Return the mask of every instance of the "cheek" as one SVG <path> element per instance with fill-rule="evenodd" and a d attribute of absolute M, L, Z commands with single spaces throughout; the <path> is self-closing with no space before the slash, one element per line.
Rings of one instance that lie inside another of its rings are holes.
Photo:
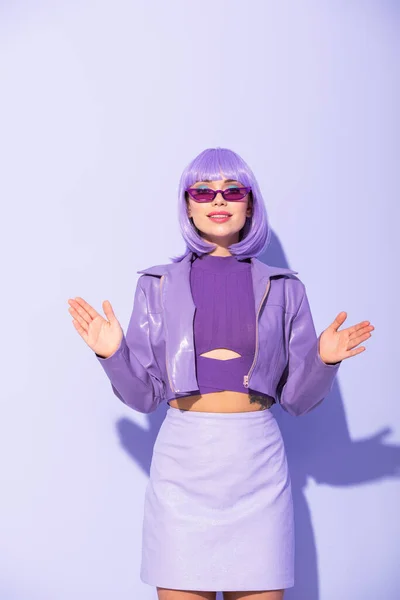
<path fill-rule="evenodd" d="M 235 214 L 240 218 L 245 218 L 246 216 L 248 207 L 247 204 L 245 204 L 243 203 L 236 207 Z"/>
<path fill-rule="evenodd" d="M 202 205 L 199 203 L 195 203 L 194 207 L 192 204 L 191 209 L 191 215 L 195 218 L 207 217 L 207 213 L 210 209 L 209 206 L 207 210 L 207 205 Z"/>

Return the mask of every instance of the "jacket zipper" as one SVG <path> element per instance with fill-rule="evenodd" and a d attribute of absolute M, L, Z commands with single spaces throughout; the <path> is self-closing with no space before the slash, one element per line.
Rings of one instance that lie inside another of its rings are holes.
<path fill-rule="evenodd" d="M 172 384 L 168 368 L 168 354 L 167 333 L 167 327 L 164 319 L 164 325 L 166 333 L 165 339 L 166 349 L 166 370 L 169 383 L 170 387 L 175 394 L 175 390 Z M 161 304 L 164 310 L 164 308 L 162 294 L 162 290 L 163 280 L 165 276 L 166 275 L 162 275 L 160 281 L 160 292 Z"/>
<path fill-rule="evenodd" d="M 251 366 L 249 371 L 248 371 L 247 375 L 244 375 L 243 382 L 244 387 L 248 389 L 249 378 L 255 366 L 258 354 L 259 347 L 258 338 L 258 320 L 260 311 L 266 296 L 269 290 L 271 281 L 269 280 L 264 294 L 259 306 L 256 317 L 256 348 L 254 358 Z"/>

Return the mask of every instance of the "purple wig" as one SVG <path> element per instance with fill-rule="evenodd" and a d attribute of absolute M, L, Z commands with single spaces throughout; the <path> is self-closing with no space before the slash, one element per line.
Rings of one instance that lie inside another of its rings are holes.
<path fill-rule="evenodd" d="M 204 150 L 187 165 L 181 176 L 178 193 L 179 197 L 178 216 L 182 234 L 186 244 L 186 250 L 183 255 L 171 258 L 172 262 L 180 262 L 190 251 L 200 255 L 211 252 L 216 246 L 203 241 L 192 221 L 187 214 L 187 207 L 185 189 L 189 187 L 198 181 L 209 180 L 217 180 L 225 178 L 237 180 L 245 186 L 251 186 L 252 207 L 252 218 L 246 218 L 246 222 L 239 235 L 239 241 L 229 246 L 229 252 L 241 258 L 251 258 L 260 254 L 269 243 L 271 234 L 265 205 L 256 179 L 250 168 L 240 156 L 231 150 L 218 147 Z"/>

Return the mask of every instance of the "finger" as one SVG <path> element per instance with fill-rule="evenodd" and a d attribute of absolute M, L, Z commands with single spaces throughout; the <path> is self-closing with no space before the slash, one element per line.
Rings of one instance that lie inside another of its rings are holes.
<path fill-rule="evenodd" d="M 357 334 L 365 327 L 369 327 L 370 322 L 368 321 L 364 321 L 351 326 L 342 331 L 347 331 L 347 332 L 350 336 L 357 332 Z"/>
<path fill-rule="evenodd" d="M 88 322 L 73 308 L 71 306 L 68 310 L 73 318 L 77 321 L 85 332 L 88 333 L 89 326 Z"/>
<path fill-rule="evenodd" d="M 360 321 L 362 322 L 355 324 L 357 325 L 350 325 L 350 327 L 346 327 L 346 329 L 342 329 L 342 333 L 344 330 L 348 335 L 349 337 L 354 336 L 354 334 L 358 335 L 361 333 L 359 332 L 367 331 L 371 331 L 376 328 L 372 325 L 369 325 L 369 321 Z"/>
<path fill-rule="evenodd" d="M 86 343 L 88 340 L 88 336 L 85 331 L 76 320 L 73 320 L 73 324 L 78 332 L 84 340 Z"/>
<path fill-rule="evenodd" d="M 370 338 L 371 337 L 371 333 L 365 333 L 365 334 L 358 336 L 357 337 L 350 340 L 349 341 L 349 347 L 352 348 L 353 348 L 362 342 Z"/>
<path fill-rule="evenodd" d="M 83 299 L 80 297 L 75 297 L 75 298 L 72 302 L 76 301 L 75 302 L 86 311 L 91 318 L 91 319 L 95 319 L 99 314 L 92 306 Z M 80 314 L 82 314 L 81 311 Z"/>
<path fill-rule="evenodd" d="M 374 330 L 374 326 L 370 325 L 369 326 L 363 327 L 357 330 L 351 334 L 349 336 L 350 341 L 351 340 L 355 339 L 361 335 L 363 335 L 370 332 Z"/>
<path fill-rule="evenodd" d="M 346 359 L 359 354 L 365 351 L 366 350 L 365 346 L 361 346 L 361 347 L 349 351 L 344 358 Z"/>
<path fill-rule="evenodd" d="M 111 303 L 107 300 L 106 299 L 103 303 L 103 309 L 106 316 L 109 321 L 111 322 L 117 319 L 111 305 Z"/>
<path fill-rule="evenodd" d="M 341 311 L 336 317 L 330 326 L 334 331 L 338 331 L 336 330 L 343 324 L 347 317 L 347 313 L 345 311 Z"/>
<path fill-rule="evenodd" d="M 80 317 L 79 322 L 83 325 L 82 320 L 84 320 L 88 327 L 93 319 L 91 318 L 89 314 L 80 304 L 73 300 L 71 300 L 70 302 L 69 300 L 70 307 L 69 312 L 74 311 L 73 314 L 74 315 L 76 319 L 78 314 Z"/>

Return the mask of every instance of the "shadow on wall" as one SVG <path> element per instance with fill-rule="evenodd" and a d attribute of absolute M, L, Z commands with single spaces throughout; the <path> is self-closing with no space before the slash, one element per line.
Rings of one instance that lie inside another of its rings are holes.
<path fill-rule="evenodd" d="M 353 485 L 399 474 L 400 447 L 385 444 L 383 437 L 391 433 L 391 429 L 387 428 L 366 439 L 355 441 L 350 439 L 341 395 L 338 383 L 339 373 L 331 392 L 324 402 L 311 412 L 295 419 L 275 404 L 272 409 L 277 420 L 283 436 L 291 475 L 295 517 L 296 555 L 295 574 L 295 587 L 287 589 L 285 593 L 285 600 L 320 600 L 316 548 L 311 516 L 304 492 L 308 477 L 312 477 L 316 482 L 336 486 Z M 149 475 L 153 446 L 167 410 L 166 403 L 148 416 L 149 430 L 145 430 L 125 417 L 116 423 L 121 445 L 146 474 Z M 272 232 L 271 242 L 265 255 L 257 257 L 264 262 L 277 266 L 290 268 L 286 261 L 279 241 Z"/>

